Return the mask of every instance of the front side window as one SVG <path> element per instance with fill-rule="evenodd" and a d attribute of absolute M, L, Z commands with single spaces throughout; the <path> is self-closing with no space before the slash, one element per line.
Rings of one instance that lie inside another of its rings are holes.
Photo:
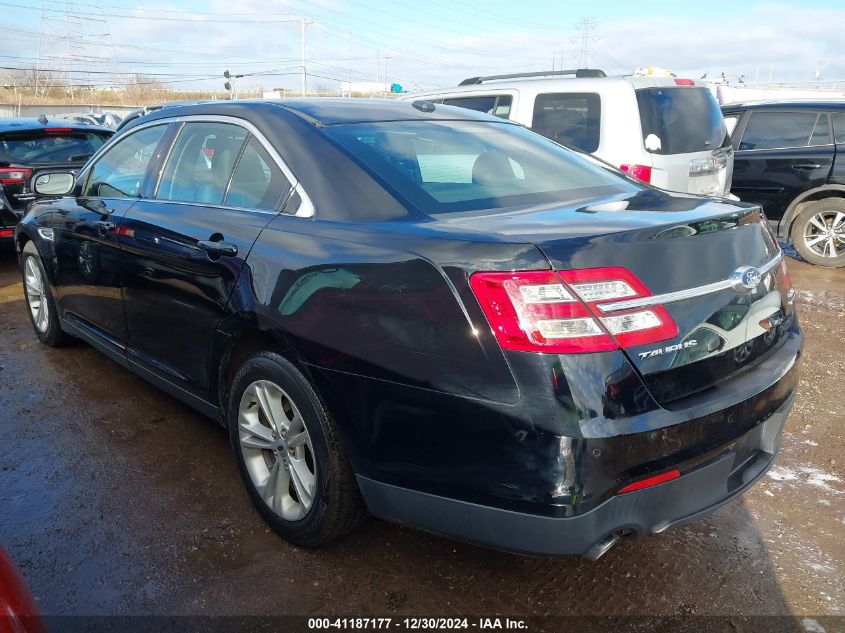
<path fill-rule="evenodd" d="M 600 125 L 601 103 L 599 95 L 594 93 L 559 93 L 557 94 L 538 94 L 535 100 L 532 126 L 533 130 L 563 145 L 588 153 L 596 151 L 600 141 Z"/>
<path fill-rule="evenodd" d="M 247 130 L 234 124 L 210 122 L 189 122 L 184 125 L 171 150 L 156 193 L 156 198 L 162 200 L 220 205 L 223 201 L 234 167 L 247 136 Z"/>
<path fill-rule="evenodd" d="M 324 132 L 368 167 L 374 178 L 380 180 L 389 188 L 397 191 L 414 206 L 425 213 L 440 213 L 485 210 L 550 203 L 560 203 L 593 196 L 636 191 L 637 186 L 589 158 L 568 150 L 522 127 L 507 123 L 458 121 L 400 121 L 347 124 L 327 127 Z"/>
<path fill-rule="evenodd" d="M 505 119 L 509 118 L 512 104 L 512 95 L 489 95 L 485 96 L 459 97 L 443 99 L 442 104 L 460 107 L 498 116 Z"/>
<path fill-rule="evenodd" d="M 116 141 L 92 167 L 84 192 L 85 196 L 120 198 L 134 198 L 139 196 L 145 173 L 159 143 L 167 128 L 167 124 L 162 124 L 140 130 Z"/>
<path fill-rule="evenodd" d="M 227 206 L 270 211 L 274 211 L 278 209 L 282 200 L 290 190 L 291 184 L 258 140 L 251 136 L 238 161 L 225 200 Z"/>
<path fill-rule="evenodd" d="M 809 144 L 817 123 L 818 113 L 812 112 L 782 111 L 753 111 L 739 145 L 739 150 L 753 150 L 787 148 L 805 147 Z"/>

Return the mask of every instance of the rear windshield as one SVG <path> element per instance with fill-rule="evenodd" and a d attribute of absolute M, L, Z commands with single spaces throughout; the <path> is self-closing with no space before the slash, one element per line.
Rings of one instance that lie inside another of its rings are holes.
<path fill-rule="evenodd" d="M 325 127 L 325 132 L 370 169 L 374 176 L 399 193 L 418 209 L 428 213 L 471 211 L 559 202 L 637 190 L 634 184 L 593 160 L 566 149 L 527 129 L 508 123 L 453 121 L 400 121 L 351 124 Z"/>
<path fill-rule="evenodd" d="M 85 160 L 99 149 L 109 137 L 110 133 L 81 130 L 52 129 L 41 129 L 0 134 L 0 162 L 23 164 L 43 164 L 77 162 Z"/>
<path fill-rule="evenodd" d="M 715 149 L 725 146 L 730 142 L 721 112 L 715 100 L 707 88 L 673 87 L 640 89 L 636 91 L 642 126 L 643 138 L 646 149 L 657 154 L 677 154 L 697 152 Z"/>

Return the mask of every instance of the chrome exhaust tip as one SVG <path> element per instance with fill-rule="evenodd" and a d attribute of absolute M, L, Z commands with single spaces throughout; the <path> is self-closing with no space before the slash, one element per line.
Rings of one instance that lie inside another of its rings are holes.
<path fill-rule="evenodd" d="M 592 561 L 596 561 L 606 553 L 621 540 L 624 535 L 623 533 L 613 533 L 608 535 L 597 543 L 583 556 Z"/>

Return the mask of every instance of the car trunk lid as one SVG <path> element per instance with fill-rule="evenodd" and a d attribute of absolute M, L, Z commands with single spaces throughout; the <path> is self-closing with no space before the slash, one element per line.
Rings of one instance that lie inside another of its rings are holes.
<path fill-rule="evenodd" d="M 759 207 L 737 206 L 690 196 L 668 196 L 652 189 L 634 195 L 606 198 L 578 206 L 536 209 L 473 218 L 472 226 L 525 239 L 537 245 L 557 271 L 623 267 L 645 286 L 653 297 L 595 303 L 599 317 L 627 314 L 636 308 L 663 307 L 677 326 L 675 337 L 643 345 L 625 345 L 625 353 L 639 371 L 656 400 L 664 405 L 714 386 L 757 365 L 784 337 L 793 312 L 790 284 L 781 261 L 782 255 Z"/>

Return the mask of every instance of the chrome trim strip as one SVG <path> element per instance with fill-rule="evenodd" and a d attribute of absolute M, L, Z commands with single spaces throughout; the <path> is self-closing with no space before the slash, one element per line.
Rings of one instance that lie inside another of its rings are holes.
<path fill-rule="evenodd" d="M 611 313 L 623 310 L 669 303 L 697 297 L 731 288 L 733 284 L 729 278 L 714 283 L 674 292 L 611 303 L 598 304 L 598 308 L 604 313 Z M 783 257 L 783 253 L 781 250 L 777 255 L 757 269 L 764 275 L 778 265 Z"/>

